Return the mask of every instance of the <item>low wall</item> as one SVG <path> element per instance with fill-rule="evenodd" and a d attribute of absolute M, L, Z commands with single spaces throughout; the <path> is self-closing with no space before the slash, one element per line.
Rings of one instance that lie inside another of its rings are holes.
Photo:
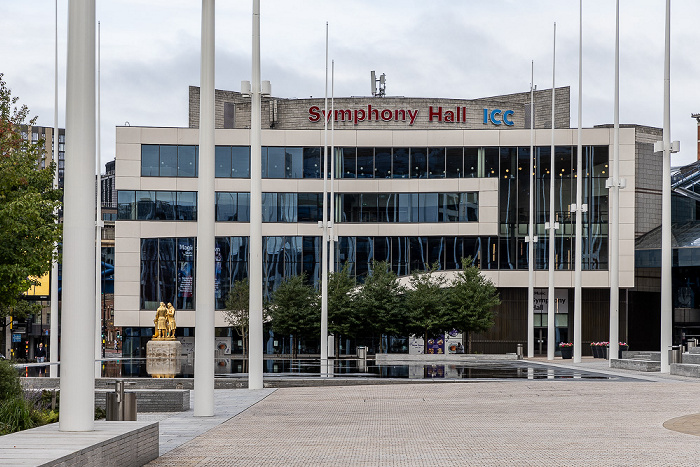
<path fill-rule="evenodd" d="M 0 437 L 0 465 L 27 465 L 67 467 L 141 466 L 159 457 L 159 427 L 157 422 L 116 422 L 96 421 L 94 431 L 86 432 L 60 432 L 58 423 L 10 434 Z"/>
<path fill-rule="evenodd" d="M 643 372 L 660 372 L 660 362 L 648 360 L 619 359 L 618 359 L 610 359 L 610 368 L 621 369 L 625 369 Z"/>

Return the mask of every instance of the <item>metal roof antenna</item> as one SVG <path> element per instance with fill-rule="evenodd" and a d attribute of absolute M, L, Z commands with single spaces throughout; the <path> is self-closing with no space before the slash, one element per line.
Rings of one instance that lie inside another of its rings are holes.
<path fill-rule="evenodd" d="M 371 72 L 371 90 L 372 96 L 377 97 L 385 97 L 386 91 L 385 93 L 386 83 L 386 77 L 384 73 L 380 75 L 379 79 L 376 78 L 376 74 L 373 69 Z M 379 87 L 377 87 L 377 82 L 379 82 Z"/>

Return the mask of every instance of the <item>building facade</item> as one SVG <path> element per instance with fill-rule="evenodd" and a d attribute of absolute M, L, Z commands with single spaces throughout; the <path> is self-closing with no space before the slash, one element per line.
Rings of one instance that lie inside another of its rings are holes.
<path fill-rule="evenodd" d="M 555 214 L 559 227 L 555 239 L 556 342 L 571 340 L 573 335 L 574 219 L 569 206 L 575 201 L 577 130 L 570 128 L 569 87 L 555 89 L 555 164 L 551 167 L 551 89 L 534 92 L 535 119 L 530 122 L 530 92 L 472 100 L 388 97 L 335 98 L 332 141 L 329 121 L 328 152 L 335 162 L 335 268 L 348 264 L 352 273 L 360 279 L 371 271 L 372 260 L 387 260 L 401 278 L 436 262 L 443 271 L 457 271 L 463 257 L 471 257 L 499 289 L 502 301 L 494 329 L 473 339 L 476 351 L 491 353 L 514 352 L 517 344 L 527 342 L 528 227 L 530 194 L 534 195 L 537 242 L 535 248 L 536 313 L 535 318 L 536 351 L 546 352 L 546 326 L 549 242 L 543 225 L 549 221 L 549 177 L 555 177 Z M 178 330 L 184 338 L 193 338 L 197 217 L 199 88 L 190 87 L 190 128 L 117 127 L 116 160 L 117 217 L 115 233 L 114 325 L 124 327 L 125 355 L 140 356 L 140 348 L 152 331 L 154 311 L 160 301 L 172 302 L 178 310 Z M 268 294 L 285 276 L 304 272 L 315 282 L 320 279 L 320 221 L 322 216 L 324 124 L 324 99 L 287 99 L 263 97 L 262 136 L 264 287 Z M 221 309 L 233 281 L 247 277 L 250 175 L 250 100 L 236 92 L 216 91 L 216 166 L 216 288 L 217 309 Z M 583 349 L 587 352 L 586 342 L 607 340 L 609 304 L 608 192 L 605 187 L 614 136 L 611 125 L 583 129 L 584 200 L 589 210 L 584 214 L 583 269 Z M 637 125 L 620 129 L 620 169 L 627 186 L 620 193 L 620 233 L 621 339 L 627 339 L 627 291 L 634 287 L 635 238 L 659 224 L 654 216 L 660 203 L 660 163 L 649 157 L 660 130 Z M 268 353 L 285 353 L 284 335 L 271 337 L 265 348 Z M 535 159 L 535 188 L 529 191 L 530 157 Z M 225 336 L 223 313 L 216 312 L 217 335 Z M 534 153 L 530 155 L 531 127 L 534 122 Z M 346 343 L 345 352 L 354 353 L 351 342 Z M 389 351 L 407 351 L 403 345 Z"/>

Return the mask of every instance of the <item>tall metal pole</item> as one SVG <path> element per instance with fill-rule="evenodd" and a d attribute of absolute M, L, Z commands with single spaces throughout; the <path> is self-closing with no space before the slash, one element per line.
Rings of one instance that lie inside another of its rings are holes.
<path fill-rule="evenodd" d="M 556 23 L 554 23 L 553 62 L 552 96 L 551 129 L 551 155 L 550 178 L 550 190 L 549 194 L 550 200 L 549 219 L 549 255 L 548 260 L 549 264 L 548 279 L 548 315 L 547 360 L 553 360 L 555 352 L 555 294 L 554 283 L 555 249 L 555 152 L 555 63 L 556 41 Z"/>
<path fill-rule="evenodd" d="M 214 412 L 215 302 L 214 288 L 215 280 L 215 171 L 214 155 L 215 149 L 215 0 L 202 0 L 201 44 L 200 98 L 199 155 L 197 239 L 196 271 L 197 275 L 196 286 L 194 396 L 194 416 L 213 416 Z"/>
<path fill-rule="evenodd" d="M 70 155 L 65 162 L 63 261 L 63 307 L 61 319 L 61 415 L 59 425 L 60 431 L 92 431 L 94 427 L 94 336 L 95 323 L 94 302 L 94 228 L 95 198 L 94 194 L 96 117 L 95 98 L 95 0 L 69 1 L 66 95 L 66 153 Z"/>
<path fill-rule="evenodd" d="M 615 51 L 615 81 L 614 104 L 614 124 L 612 173 L 608 185 L 611 204 L 609 258 L 610 256 L 610 299 L 609 346 L 608 350 L 609 362 L 613 357 L 617 359 L 619 344 L 618 336 L 619 320 L 619 181 L 619 59 L 619 0 L 616 0 L 616 28 Z"/>
<path fill-rule="evenodd" d="M 581 332 L 582 316 L 582 258 L 583 254 L 582 247 L 583 185 L 584 172 L 583 167 L 582 134 L 582 0 L 580 0 L 579 50 L 579 58 L 578 113 L 577 152 L 576 179 L 575 236 L 575 267 L 574 284 L 575 288 L 574 299 L 574 305 L 573 328 L 574 332 L 573 341 L 574 346 L 573 351 L 573 359 L 574 363 L 580 363 L 582 354 Z"/>
<path fill-rule="evenodd" d="M 535 192 L 534 187 L 534 126 L 534 60 L 531 64 L 530 116 L 530 157 L 529 180 L 529 203 L 528 244 L 528 312 L 527 325 L 528 333 L 527 348 L 528 358 L 534 358 L 534 256 L 535 244 L 534 221 L 534 196 Z"/>
<path fill-rule="evenodd" d="M 335 170 L 335 163 L 334 128 L 335 113 L 334 110 L 334 59 L 331 62 L 331 124 L 330 165 L 330 208 L 329 231 L 329 241 L 330 245 L 329 252 L 329 267 L 330 273 L 335 272 L 335 196 L 334 186 L 335 178 L 334 174 Z"/>
<path fill-rule="evenodd" d="M 49 374 L 52 379 L 58 377 L 59 347 L 59 329 L 58 276 L 58 244 L 54 244 L 54 259 L 52 263 L 50 293 L 50 309 L 51 313 L 50 318 L 49 355 L 50 363 L 50 367 Z M 58 8 L 58 0 L 55 0 L 55 69 L 54 84 L 55 88 L 54 105 L 53 156 L 53 160 L 55 164 L 54 182 L 53 185 L 54 189 L 58 188 L 59 144 L 58 103 Z M 56 216 L 56 223 L 58 223 L 58 208 L 53 212 Z"/>
<path fill-rule="evenodd" d="M 96 157 L 96 188 L 95 243 L 95 311 L 96 315 L 95 330 L 95 378 L 101 377 L 102 341 L 101 284 L 101 242 L 102 228 L 101 199 L 100 166 L 101 157 L 100 118 L 100 24 L 98 20 L 97 27 L 97 106 Z"/>
<path fill-rule="evenodd" d="M 670 373 L 670 365 L 668 351 L 672 344 L 672 277 L 671 208 L 671 194 L 670 155 L 672 151 L 670 131 L 670 0 L 666 0 L 664 76 L 664 88 L 663 143 L 662 226 L 661 309 L 660 337 L 661 353 L 661 373 Z"/>
<path fill-rule="evenodd" d="M 324 129 L 323 174 L 323 200 L 322 204 L 323 208 L 322 221 L 322 239 L 321 243 L 322 251 L 321 259 L 322 263 L 321 282 L 322 286 L 321 321 L 320 363 L 321 369 L 321 376 L 327 376 L 328 372 L 328 265 L 328 192 L 327 183 L 329 167 L 328 162 L 328 103 L 328 23 L 326 22 L 325 88 L 324 105 Z"/>
<path fill-rule="evenodd" d="M 248 385 L 249 389 L 263 389 L 263 350 L 262 253 L 262 197 L 261 164 L 261 90 L 260 67 L 260 0 L 253 0 L 252 31 L 252 69 L 251 92 L 251 131 L 250 135 L 251 153 L 251 171 L 250 204 L 249 271 L 249 372 Z"/>

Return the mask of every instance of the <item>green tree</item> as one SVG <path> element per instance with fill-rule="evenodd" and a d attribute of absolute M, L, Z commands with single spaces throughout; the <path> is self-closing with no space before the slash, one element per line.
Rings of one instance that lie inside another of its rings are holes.
<path fill-rule="evenodd" d="M 498 306 L 500 302 L 498 291 L 491 281 L 482 276 L 478 268 L 473 265 L 470 257 L 462 260 L 462 269 L 452 282 L 449 290 L 447 304 L 445 311 L 445 321 L 448 327 L 460 330 L 468 335 L 468 341 L 466 347 L 468 354 L 472 351 L 472 333 L 477 332 L 485 332 L 493 326 L 495 315 L 494 307 Z"/>
<path fill-rule="evenodd" d="M 242 338 L 243 346 L 243 356 L 247 355 L 248 351 L 249 325 L 249 283 L 247 277 L 246 279 L 235 281 L 230 291 L 225 303 L 224 317 L 228 324 L 233 327 Z"/>
<path fill-rule="evenodd" d="M 0 316 L 6 316 L 17 304 L 23 293 L 37 281 L 31 277 L 40 277 L 50 270 L 53 257 L 54 244 L 60 240 L 61 228 L 56 222 L 56 211 L 61 203 L 61 191 L 53 188 L 55 164 L 46 160 L 43 140 L 33 142 L 30 137 L 23 137 L 22 130 L 24 125 L 35 125 L 36 116 L 27 122 L 28 110 L 25 105 L 17 106 L 18 97 L 12 97 L 0 73 Z M 45 168 L 40 167 L 43 159 Z"/>
<path fill-rule="evenodd" d="M 355 328 L 357 322 L 353 308 L 353 296 L 357 285 L 355 280 L 349 273 L 349 266 L 345 265 L 342 270 L 331 273 L 328 280 L 328 322 L 329 332 L 333 334 L 355 337 Z"/>
<path fill-rule="evenodd" d="M 427 352 L 427 344 L 429 337 L 437 335 L 453 329 L 446 319 L 445 307 L 448 293 L 447 280 L 443 275 L 436 274 L 439 264 L 435 263 L 427 271 L 414 271 L 405 292 L 405 306 L 407 321 L 407 333 L 423 336 L 426 354 Z"/>
<path fill-rule="evenodd" d="M 296 357 L 297 351 L 297 340 L 302 339 L 320 339 L 320 310 L 318 293 L 312 286 L 307 283 L 306 276 L 303 274 L 286 277 L 272 294 L 269 308 L 273 330 L 278 333 L 292 336 L 292 357 Z"/>
<path fill-rule="evenodd" d="M 402 296 L 405 290 L 400 284 L 396 275 L 386 261 L 372 263 L 372 273 L 367 277 L 355 296 L 354 307 L 356 314 L 357 324 L 356 328 L 358 333 L 369 334 L 374 336 L 403 334 L 404 328 L 404 321 L 402 314 Z M 380 353 L 384 350 L 380 338 Z"/>

